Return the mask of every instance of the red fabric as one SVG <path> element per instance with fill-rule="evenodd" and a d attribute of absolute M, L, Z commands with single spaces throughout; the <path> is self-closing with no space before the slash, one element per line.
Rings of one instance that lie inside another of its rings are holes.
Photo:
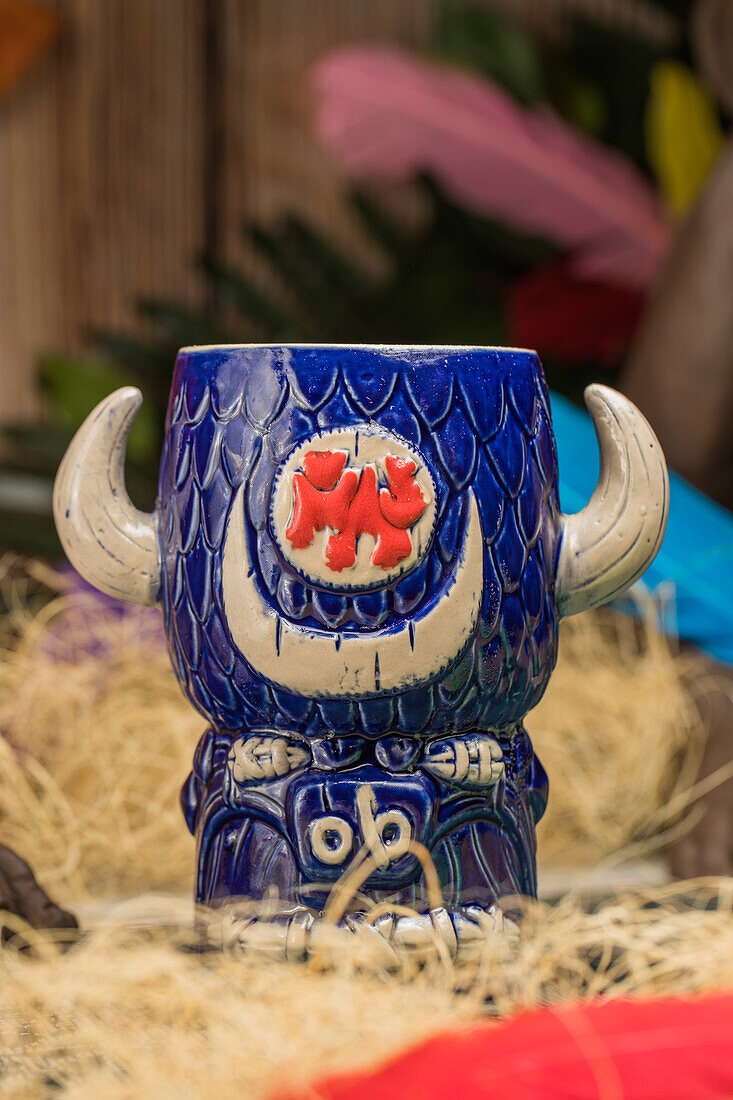
<path fill-rule="evenodd" d="M 614 284 L 580 279 L 573 275 L 568 260 L 535 269 L 516 282 L 508 293 L 507 310 L 511 339 L 516 346 L 536 348 L 541 355 L 557 357 L 571 363 L 588 360 L 610 365 L 616 365 L 629 346 L 639 320 L 645 297 L 637 290 Z"/>
<path fill-rule="evenodd" d="M 492 1098 L 518 1100 L 717 1100 L 733 1097 L 733 994 L 700 998 L 581 1003 L 522 1015 L 500 1025 L 488 1023 L 438 1035 L 374 1072 L 332 1078 L 307 1088 L 280 1092 L 275 1100 L 438 1100 Z"/>

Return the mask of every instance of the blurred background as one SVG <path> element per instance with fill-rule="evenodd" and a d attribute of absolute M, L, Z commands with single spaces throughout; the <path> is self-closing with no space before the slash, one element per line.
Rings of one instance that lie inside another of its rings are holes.
<path fill-rule="evenodd" d="M 53 553 L 58 549 L 48 519 L 49 481 L 70 435 L 93 403 L 123 379 L 139 382 L 148 398 L 131 450 L 133 486 L 146 504 L 153 492 L 163 408 L 176 347 L 195 342 L 270 340 L 439 342 L 515 344 L 539 349 L 552 387 L 577 401 L 590 378 L 624 387 L 650 417 L 677 472 L 725 504 L 733 503 L 729 422 L 733 401 L 730 291 L 733 244 L 733 165 L 726 152 L 733 95 L 733 13 L 724 0 L 208 0 L 0 0 L 0 421 L 3 425 L 0 539 L 7 548 Z"/>
<path fill-rule="evenodd" d="M 263 1096 L 280 1083 L 376 1060 L 436 1028 L 472 1016 L 595 997 L 685 995 L 731 986 L 733 834 L 733 326 L 733 0 L 0 0 L 0 1076 L 14 1096 L 200 1096 Z M 342 971 L 273 962 L 255 953 L 197 955 L 189 950 L 194 847 L 180 814 L 179 791 L 204 724 L 174 680 L 157 610 L 119 604 L 89 589 L 64 563 L 51 518 L 52 479 L 72 434 L 96 403 L 121 384 L 138 384 L 145 399 L 128 446 L 127 484 L 138 507 L 153 505 L 166 403 L 176 349 L 188 344 L 249 341 L 501 344 L 537 348 L 551 387 L 564 511 L 583 507 L 599 475 L 597 445 L 581 396 L 592 379 L 623 389 L 650 419 L 672 468 L 668 533 L 656 561 L 623 603 L 563 621 L 558 667 L 526 725 L 550 778 L 550 800 L 538 830 L 540 903 L 528 904 L 520 938 L 488 935 L 477 971 L 409 962 L 388 981 L 380 954 L 376 980 L 345 952 Z M 2 941 L 28 926 L 70 930 L 75 914 L 85 932 L 72 952 L 2 950 Z"/>
<path fill-rule="evenodd" d="M 711 732 L 701 774 L 717 775 L 713 831 L 688 832 L 679 858 L 685 874 L 733 866 L 733 813 L 730 808 L 731 713 L 733 506 L 733 152 L 733 4 L 728 0 L 19 0 L 0 0 L 0 543 L 3 577 L 17 577 L 22 557 L 59 562 L 50 509 L 52 477 L 73 432 L 96 402 L 121 383 L 139 384 L 146 398 L 128 450 L 128 484 L 139 507 L 152 506 L 168 388 L 177 347 L 194 343 L 300 341 L 506 344 L 538 349 L 552 390 L 565 511 L 580 508 L 596 484 L 598 452 L 581 397 L 588 380 L 606 381 L 631 396 L 651 420 L 674 471 L 668 539 L 644 582 L 672 646 L 679 637 L 707 662 L 684 674 Z M 618 663 L 619 684 L 629 682 L 629 663 L 629 649 Z"/>

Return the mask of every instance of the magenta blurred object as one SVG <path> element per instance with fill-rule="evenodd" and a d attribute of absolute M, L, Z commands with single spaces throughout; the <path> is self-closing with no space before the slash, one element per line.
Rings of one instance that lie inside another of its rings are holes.
<path fill-rule="evenodd" d="M 649 286 L 670 243 L 670 231 L 653 188 L 631 162 L 619 154 L 575 132 L 549 110 L 527 111 L 490 80 L 458 70 L 433 65 L 386 48 L 346 48 L 330 53 L 314 67 L 318 132 L 349 172 L 399 180 L 423 171 L 433 175 L 453 199 L 480 213 L 500 220 L 519 231 L 544 237 L 572 252 L 575 275 L 642 288 Z"/>

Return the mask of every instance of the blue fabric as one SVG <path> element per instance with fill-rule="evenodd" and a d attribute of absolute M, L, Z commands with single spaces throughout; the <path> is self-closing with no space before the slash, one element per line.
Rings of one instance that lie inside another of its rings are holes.
<path fill-rule="evenodd" d="M 670 472 L 670 510 L 666 536 L 657 557 L 644 575 L 643 583 L 665 600 L 664 628 L 697 645 L 721 661 L 733 664 L 733 515 L 687 484 L 682 478 Z M 590 416 L 556 393 L 551 393 L 551 407 L 559 461 L 559 489 L 561 509 L 569 513 L 581 510 L 594 489 L 599 473 L 598 445 Z"/>

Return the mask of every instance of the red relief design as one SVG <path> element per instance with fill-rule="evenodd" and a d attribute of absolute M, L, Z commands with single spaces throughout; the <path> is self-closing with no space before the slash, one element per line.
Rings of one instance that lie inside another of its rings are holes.
<path fill-rule="evenodd" d="M 370 534 L 377 542 L 371 558 L 372 564 L 386 570 L 394 567 L 412 553 L 412 542 L 408 530 L 423 514 L 427 504 L 415 479 L 416 465 L 414 461 L 400 459 L 392 455 L 385 456 L 388 488 L 378 489 L 376 471 L 373 465 L 367 465 L 360 472 L 350 469 L 344 471 L 348 453 L 341 451 L 308 451 L 304 457 L 302 473 L 293 474 L 294 508 L 292 522 L 285 532 L 294 549 L 304 549 L 311 545 L 315 532 L 328 527 L 334 531 L 326 544 L 326 560 L 329 568 L 337 573 L 355 564 L 358 540 L 362 534 Z"/>

